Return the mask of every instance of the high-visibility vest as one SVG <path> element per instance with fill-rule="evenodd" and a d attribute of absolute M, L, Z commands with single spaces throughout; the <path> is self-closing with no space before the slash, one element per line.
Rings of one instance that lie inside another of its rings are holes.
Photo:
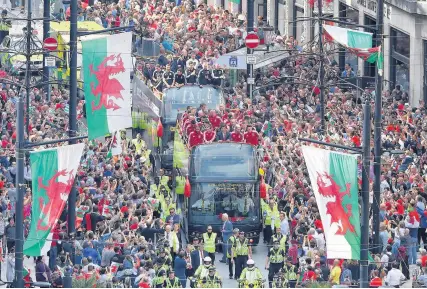
<path fill-rule="evenodd" d="M 181 285 L 180 281 L 178 277 L 175 277 L 173 281 L 173 284 L 170 279 L 171 278 L 166 278 L 166 288 L 177 288 L 181 287 Z"/>
<path fill-rule="evenodd" d="M 272 240 L 273 242 L 278 241 L 280 242 L 280 248 L 284 250 L 286 253 L 285 249 L 286 251 L 286 244 L 287 236 L 285 235 L 281 235 L 281 238 L 278 238 L 278 237 L 276 234 L 272 236 Z"/>
<path fill-rule="evenodd" d="M 293 265 L 289 266 L 291 267 L 284 266 L 285 275 L 287 280 L 292 280 L 290 281 L 297 280 L 297 274 L 295 272 L 295 266 Z"/>
<path fill-rule="evenodd" d="M 209 253 L 215 253 L 215 242 L 217 234 L 213 232 L 209 238 L 208 233 L 204 233 L 203 235 L 204 245 L 205 250 Z"/>
<path fill-rule="evenodd" d="M 216 275 L 217 273 L 212 277 L 209 276 L 209 275 L 205 277 L 203 281 L 207 281 L 202 283 L 202 288 L 221 288 L 221 286 L 220 281 L 221 281 L 220 277 Z"/>
<path fill-rule="evenodd" d="M 248 255 L 249 251 L 248 246 L 248 242 L 246 238 L 243 243 L 243 245 L 240 240 L 241 239 L 236 239 L 235 244 L 235 248 L 236 256 L 244 256 Z"/>
<path fill-rule="evenodd" d="M 230 237 L 227 242 L 228 242 L 229 247 L 230 246 L 229 250 L 227 250 L 227 258 L 231 258 L 231 251 L 235 244 L 236 238 L 234 235 Z"/>
<path fill-rule="evenodd" d="M 269 259 L 271 261 L 269 262 L 274 264 L 281 263 L 285 260 L 284 259 L 285 252 L 281 249 L 280 248 L 278 249 L 271 248 L 270 251 L 271 253 Z"/>
<path fill-rule="evenodd" d="M 160 184 L 164 186 L 167 191 L 169 191 L 170 190 L 168 186 L 169 177 L 164 175 L 162 176 L 161 176 L 160 180 Z"/>
<path fill-rule="evenodd" d="M 177 235 L 175 231 L 173 231 L 171 232 L 172 236 L 172 248 L 173 252 L 178 252 L 179 248 L 179 240 Z"/>
<path fill-rule="evenodd" d="M 280 216 L 277 207 L 277 205 L 276 204 L 272 210 L 270 207 L 270 206 L 265 207 L 263 214 L 264 216 L 264 223 L 267 227 L 268 226 L 272 224 L 272 220 L 274 217 L 274 224 L 276 227 L 280 227 Z"/>
<path fill-rule="evenodd" d="M 155 184 L 151 184 L 150 187 L 150 196 L 156 196 L 156 198 L 159 190 L 159 186 L 158 186 Z"/>

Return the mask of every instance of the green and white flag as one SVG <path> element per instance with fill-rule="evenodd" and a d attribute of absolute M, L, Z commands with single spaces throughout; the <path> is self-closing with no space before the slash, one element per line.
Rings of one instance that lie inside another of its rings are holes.
<path fill-rule="evenodd" d="M 38 151 L 30 153 L 30 158 L 32 177 L 32 194 L 33 198 L 32 209 L 32 220 L 28 237 L 24 244 L 24 255 L 35 256 L 41 256 L 46 254 L 50 247 L 52 236 L 51 230 L 54 228 L 63 210 L 73 185 L 85 144 L 76 144 Z"/>
<path fill-rule="evenodd" d="M 372 48 L 372 33 L 349 29 L 336 26 L 326 25 L 321 26 L 331 38 L 335 41 L 344 46 L 351 48 Z"/>
<path fill-rule="evenodd" d="M 130 73 L 133 69 L 131 55 L 132 33 L 128 32 L 85 41 L 82 41 L 82 47 L 83 61 L 82 61 L 84 80 L 84 89 L 86 101 L 86 113 L 89 139 L 94 139 L 132 126 L 131 103 L 131 94 Z"/>
<path fill-rule="evenodd" d="M 308 146 L 303 146 L 302 150 L 309 174 L 313 191 L 315 195 L 324 229 L 326 241 L 328 259 L 333 259 L 338 258 L 360 260 L 360 246 L 361 242 L 358 195 L 357 168 L 357 157 L 353 155 L 335 152 Z"/>
<path fill-rule="evenodd" d="M 370 63 L 377 63 L 378 74 L 382 75 L 383 71 L 383 57 L 382 53 L 381 46 L 376 47 L 372 47 L 372 33 L 349 29 L 335 26 L 327 25 L 323 25 L 324 32 L 326 37 L 330 37 L 334 41 L 348 49 L 348 52 L 352 53 Z"/>

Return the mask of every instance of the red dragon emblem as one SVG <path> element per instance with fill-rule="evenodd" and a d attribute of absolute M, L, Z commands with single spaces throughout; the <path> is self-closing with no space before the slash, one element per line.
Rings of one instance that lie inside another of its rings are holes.
<path fill-rule="evenodd" d="M 331 224 L 336 222 L 339 228 L 336 234 L 339 235 L 345 235 L 349 231 L 355 233 L 355 228 L 351 223 L 349 218 L 352 216 L 352 206 L 348 203 L 346 207 L 347 211 L 346 213 L 342 204 L 343 198 L 346 195 L 350 196 L 350 190 L 351 186 L 348 182 L 346 185 L 346 190 L 342 193 L 340 187 L 328 173 L 320 174 L 318 171 L 317 183 L 319 192 L 322 196 L 331 198 L 335 196 L 335 201 L 329 201 L 326 205 L 326 214 L 331 215 Z"/>
<path fill-rule="evenodd" d="M 43 197 L 39 197 L 39 204 L 41 211 L 41 216 L 38 221 L 37 226 L 37 230 L 45 231 L 51 228 L 56 224 L 57 218 L 61 212 L 64 206 L 73 185 L 74 181 L 74 177 L 73 170 L 68 172 L 68 179 L 66 183 L 58 182 L 57 179 L 60 176 L 67 176 L 67 172 L 65 169 L 55 173 L 53 177 L 48 180 L 48 184 L 44 185 L 41 177 L 38 178 L 38 189 L 44 189 L 49 200 L 46 204 Z"/>
<path fill-rule="evenodd" d="M 90 82 L 92 93 L 97 99 L 99 96 L 99 101 L 98 105 L 95 105 L 95 101 L 92 101 L 92 112 L 93 112 L 102 108 L 116 110 L 121 108 L 113 99 L 124 99 L 120 92 L 124 89 L 121 83 L 117 79 L 110 77 L 117 74 L 125 72 L 124 64 L 120 54 L 116 55 L 112 54 L 104 59 L 101 63 L 97 68 L 99 70 L 95 71 L 93 68 L 93 64 L 89 65 L 90 74 L 94 74 L 99 84 L 95 88 L 94 82 Z M 113 65 L 109 65 L 108 62 L 113 62 Z"/>

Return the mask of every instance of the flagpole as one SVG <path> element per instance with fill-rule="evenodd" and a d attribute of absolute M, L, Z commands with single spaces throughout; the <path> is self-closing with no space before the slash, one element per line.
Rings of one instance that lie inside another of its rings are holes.
<path fill-rule="evenodd" d="M 318 40 L 319 49 L 320 63 L 319 75 L 320 97 L 320 118 L 321 123 L 320 130 L 321 135 L 325 135 L 325 110 L 324 89 L 323 85 L 324 79 L 324 63 L 323 50 L 322 31 L 323 27 L 322 23 L 323 7 L 323 0 L 318 0 L 318 30 L 319 28 L 318 35 L 319 39 Z"/>
<path fill-rule="evenodd" d="M 76 136 L 77 130 L 77 29 L 77 1 L 70 1 L 70 39 L 69 43 L 70 53 L 70 91 L 69 114 L 69 137 L 72 138 Z M 68 230 L 69 238 L 72 243 L 72 247 L 71 260 L 74 265 L 75 263 L 75 248 L 74 244 L 76 231 L 75 225 L 76 217 L 76 208 L 77 190 L 74 182 L 68 200 Z M 64 277 L 64 288 L 72 288 L 72 268 L 66 268 L 65 272 L 67 273 Z M 77 142 L 72 140 L 68 142 L 71 145 Z"/>
<path fill-rule="evenodd" d="M 382 113 L 382 73 L 379 73 L 378 61 L 377 59 L 376 72 L 376 84 L 375 99 L 374 122 L 374 162 L 373 166 L 374 172 L 374 185 L 373 190 L 374 194 L 373 207 L 373 245 L 379 245 L 379 227 L 380 223 L 379 218 L 380 194 L 381 172 L 381 160 L 382 150 L 381 135 L 382 125 L 381 127 Z M 378 0 L 377 7 L 377 18 L 376 27 L 377 31 L 376 38 L 376 45 L 377 47 L 381 45 L 381 50 L 378 52 L 381 56 L 383 27 L 384 16 L 383 11 L 383 0 Z M 380 252 L 380 249 L 375 249 L 375 252 Z"/>
<path fill-rule="evenodd" d="M 368 288 L 369 286 L 368 264 L 369 248 L 369 215 L 370 211 L 369 208 L 370 204 L 369 191 L 369 182 L 370 160 L 370 148 L 371 126 L 371 113 L 370 94 L 366 94 L 366 98 L 364 107 L 363 122 L 363 135 L 362 142 L 363 140 L 362 151 L 363 151 L 362 158 L 362 188 L 361 192 L 362 200 L 362 213 L 361 236 L 360 265 L 361 275 L 360 288 Z"/>

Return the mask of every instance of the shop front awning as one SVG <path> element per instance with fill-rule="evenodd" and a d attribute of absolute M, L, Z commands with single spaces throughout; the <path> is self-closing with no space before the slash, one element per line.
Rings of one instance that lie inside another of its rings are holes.
<path fill-rule="evenodd" d="M 226 54 L 221 56 L 216 60 L 215 64 L 219 65 L 224 69 L 236 69 L 247 70 L 247 65 L 246 60 L 247 50 L 246 48 L 242 48 L 235 51 Z M 257 59 L 254 69 L 261 68 L 280 61 L 288 57 L 289 53 L 283 50 L 285 49 L 279 45 L 275 47 L 270 47 L 269 51 L 255 51 L 253 55 L 255 55 Z M 266 46 L 262 45 L 257 49 L 266 49 Z"/>

